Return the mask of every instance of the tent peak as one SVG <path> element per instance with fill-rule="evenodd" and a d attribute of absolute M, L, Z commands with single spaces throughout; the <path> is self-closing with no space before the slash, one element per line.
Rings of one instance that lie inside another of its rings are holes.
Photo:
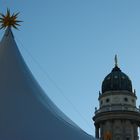
<path fill-rule="evenodd" d="M 8 27 L 5 32 L 4 35 L 4 37 L 11 36 L 13 39 L 14 37 L 14 36 L 12 31 L 10 27 Z"/>

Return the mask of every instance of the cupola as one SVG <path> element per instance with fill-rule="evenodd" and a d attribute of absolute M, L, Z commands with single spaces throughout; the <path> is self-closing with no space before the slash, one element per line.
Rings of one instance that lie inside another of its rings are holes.
<path fill-rule="evenodd" d="M 104 79 L 102 83 L 102 93 L 104 93 L 108 91 L 116 91 L 120 90 L 119 91 L 121 90 L 128 91 L 132 92 L 132 83 L 130 79 L 126 74 L 122 72 L 120 68 L 118 67 L 117 56 L 115 56 L 115 66 L 112 70 L 111 73 L 108 74 Z"/>

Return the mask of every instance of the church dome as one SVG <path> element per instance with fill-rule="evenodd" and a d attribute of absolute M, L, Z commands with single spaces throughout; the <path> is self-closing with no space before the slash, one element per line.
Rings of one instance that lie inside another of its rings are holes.
<path fill-rule="evenodd" d="M 112 70 L 111 73 L 108 74 L 104 79 L 102 85 L 102 93 L 106 92 L 107 91 L 111 91 L 124 90 L 132 92 L 132 85 L 131 81 L 127 75 L 121 71 L 117 64 L 117 59 L 116 62 L 115 66 Z"/>

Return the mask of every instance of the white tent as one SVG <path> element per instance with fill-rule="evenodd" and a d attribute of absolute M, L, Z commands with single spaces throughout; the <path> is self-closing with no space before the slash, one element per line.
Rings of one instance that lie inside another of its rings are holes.
<path fill-rule="evenodd" d="M 7 28 L 3 37 L 0 43 L 0 140 L 93 140 L 93 137 L 89 135 L 82 130 L 59 110 L 48 97 L 40 87 L 32 75 L 30 71 L 26 65 L 17 47 L 14 37 L 10 28 Z"/>

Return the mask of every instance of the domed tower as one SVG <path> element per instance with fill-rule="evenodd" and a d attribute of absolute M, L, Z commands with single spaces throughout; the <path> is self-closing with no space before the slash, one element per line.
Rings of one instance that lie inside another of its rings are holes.
<path fill-rule="evenodd" d="M 121 70 L 118 66 L 117 61 L 117 56 L 115 56 L 115 66 L 112 70 L 104 79 L 102 83 L 102 93 L 99 93 L 99 99 L 98 97 L 99 103 L 99 109 L 95 108 L 95 115 L 93 118 L 94 123 L 95 127 L 95 136 L 97 139 L 106 140 L 138 140 L 138 134 L 137 130 L 140 125 L 140 111 L 136 106 L 136 101 L 137 97 L 135 91 L 136 90 L 132 91 L 132 83 L 128 76 L 124 73 Z"/>

